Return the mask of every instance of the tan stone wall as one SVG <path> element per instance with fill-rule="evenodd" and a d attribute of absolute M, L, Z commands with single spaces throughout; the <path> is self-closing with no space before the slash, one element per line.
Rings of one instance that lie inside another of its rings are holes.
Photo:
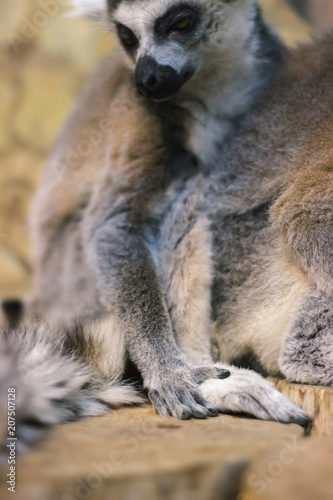
<path fill-rule="evenodd" d="M 84 20 L 63 17 L 65 0 L 0 0 L 0 192 L 0 296 L 11 297 L 30 290 L 28 233 L 26 221 L 29 202 L 44 165 L 46 157 L 58 132 L 70 110 L 77 95 L 84 81 L 98 60 L 111 49 L 112 37 Z"/>
<path fill-rule="evenodd" d="M 98 60 L 109 51 L 113 43 L 112 37 L 86 21 L 63 17 L 65 0 L 0 0 L 0 193 L 0 296 L 14 297 L 30 291 L 28 230 L 26 222 L 29 203 L 44 165 L 46 156 L 84 81 Z M 262 0 L 269 19 L 277 25 L 286 41 L 291 45 L 309 36 L 309 29 L 295 14 L 291 13 L 282 0 Z"/>

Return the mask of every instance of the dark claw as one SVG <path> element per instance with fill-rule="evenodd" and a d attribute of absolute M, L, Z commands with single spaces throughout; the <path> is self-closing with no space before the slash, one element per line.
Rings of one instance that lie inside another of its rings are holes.
<path fill-rule="evenodd" d="M 194 374 L 194 378 L 197 384 L 201 385 L 203 383 L 207 380 L 210 379 L 224 379 L 228 378 L 231 374 L 229 370 L 215 367 L 200 367 L 195 369 Z"/>
<path fill-rule="evenodd" d="M 309 436 L 313 428 L 314 424 L 313 420 L 309 417 L 305 417 L 302 419 L 296 419 L 296 421 L 294 422 L 303 427 L 304 431 L 304 435 L 305 437 Z"/>
<path fill-rule="evenodd" d="M 190 410 L 189 410 L 185 408 L 180 412 L 180 414 L 179 418 L 182 420 L 190 420 L 192 418 L 192 414 L 191 414 Z"/>
<path fill-rule="evenodd" d="M 219 415 L 219 411 L 217 407 L 214 405 L 205 400 L 199 393 L 192 393 L 192 395 L 195 401 L 200 405 L 204 407 L 208 410 L 208 416 L 211 417 L 216 417 Z"/>
<path fill-rule="evenodd" d="M 304 436 L 307 437 L 310 435 L 313 428 L 314 422 L 312 420 L 308 420 L 310 421 L 305 425 L 303 426 L 304 430 Z"/>
<path fill-rule="evenodd" d="M 181 419 L 197 418 L 199 419 L 206 418 L 206 412 L 205 408 L 201 407 L 197 404 L 192 396 L 190 391 L 185 389 L 178 389 L 175 393 L 178 400 L 181 404 L 181 408 L 182 408 L 181 412 L 185 412 L 185 416 L 181 416 Z M 187 417 L 187 413 L 190 415 Z M 176 412 L 179 413 L 179 411 Z"/>
<path fill-rule="evenodd" d="M 220 379 L 224 379 L 228 378 L 231 374 L 229 370 L 225 369 L 216 369 L 218 370 L 218 374 L 217 378 Z"/>
<path fill-rule="evenodd" d="M 218 408 L 213 405 L 206 403 L 205 407 L 207 408 L 210 417 L 217 417 L 219 414 L 219 412 Z"/>
<path fill-rule="evenodd" d="M 303 427 L 304 431 L 304 435 L 305 437 L 309 436 L 313 428 L 314 424 L 313 420 L 307 415 L 302 412 L 302 414 L 297 414 L 290 415 L 288 419 L 284 420 L 283 419 L 283 423 L 291 424 L 295 424 L 300 426 Z"/>

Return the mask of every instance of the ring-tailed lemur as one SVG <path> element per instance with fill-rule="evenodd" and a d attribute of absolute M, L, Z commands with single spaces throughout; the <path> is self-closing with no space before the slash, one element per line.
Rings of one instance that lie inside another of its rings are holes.
<path fill-rule="evenodd" d="M 186 419 L 213 416 L 220 411 L 246 412 L 261 418 L 310 425 L 308 416 L 289 402 L 268 382 L 253 372 L 222 365 L 214 365 L 210 346 L 211 322 L 211 285 L 213 274 L 209 221 L 204 212 L 207 175 L 223 154 L 223 149 L 262 90 L 268 85 L 281 58 L 283 47 L 265 26 L 255 0 L 117 1 L 78 1 L 78 5 L 114 25 L 127 55 L 117 52 L 105 61 L 87 88 L 55 148 L 34 204 L 32 226 L 38 313 L 54 320 L 54 328 L 43 326 L 6 334 L 3 349 L 11 349 L 20 361 L 25 379 L 31 381 L 22 397 L 34 394 L 34 405 L 28 405 L 28 419 L 47 424 L 79 415 L 98 414 L 104 406 L 138 401 L 139 397 L 130 387 L 115 386 L 115 380 L 123 374 L 127 355 L 137 365 L 154 406 L 160 414 Z M 47 365 L 48 378 L 42 375 Z"/>

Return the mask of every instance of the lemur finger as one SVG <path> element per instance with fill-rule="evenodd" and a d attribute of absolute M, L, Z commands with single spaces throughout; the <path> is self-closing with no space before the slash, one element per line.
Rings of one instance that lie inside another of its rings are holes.
<path fill-rule="evenodd" d="M 283 423 L 294 423 L 303 427 L 305 435 L 308 435 L 311 431 L 313 426 L 313 422 L 309 415 L 301 409 L 292 404 L 285 396 L 275 389 L 271 390 L 265 387 L 263 390 L 263 396 L 262 400 L 265 401 L 265 405 L 274 420 L 277 420 Z"/>
<path fill-rule="evenodd" d="M 219 410 L 217 407 L 206 400 L 198 393 L 194 392 L 195 393 L 191 392 L 192 396 L 197 403 L 203 406 L 208 410 L 209 414 L 209 416 L 213 417 L 218 416 L 219 412 Z"/>
<path fill-rule="evenodd" d="M 173 417 L 182 420 L 187 420 L 192 419 L 193 415 L 190 409 L 183 404 L 181 402 L 176 395 L 176 392 L 168 388 L 164 393 L 164 397 L 166 402 Z"/>
<path fill-rule="evenodd" d="M 165 401 L 156 390 L 151 390 L 148 392 L 148 396 L 152 404 L 157 412 L 162 416 L 167 417 L 171 417 L 172 415 Z"/>
<path fill-rule="evenodd" d="M 290 415 L 288 421 L 285 423 L 293 423 L 301 426 L 304 430 L 304 434 L 305 436 L 309 436 L 312 430 L 314 423 L 312 419 L 304 412 L 301 411 Z"/>
<path fill-rule="evenodd" d="M 202 406 L 196 402 L 192 395 L 189 391 L 182 389 L 181 389 L 176 392 L 177 396 L 181 402 L 182 403 L 191 410 L 191 412 L 194 418 L 201 419 L 205 419 L 207 416 L 207 412 L 206 408 L 202 405 Z"/>
<path fill-rule="evenodd" d="M 200 385 L 209 379 L 225 379 L 229 377 L 230 375 L 230 371 L 226 369 L 218 367 L 212 366 L 205 366 L 203 367 L 199 367 L 194 369 L 194 373 L 193 376 L 196 383 Z"/>

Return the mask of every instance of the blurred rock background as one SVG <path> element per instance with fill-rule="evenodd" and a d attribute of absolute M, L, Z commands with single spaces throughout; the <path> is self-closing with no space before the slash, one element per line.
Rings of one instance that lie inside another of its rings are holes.
<path fill-rule="evenodd" d="M 113 37 L 86 20 L 64 17 L 66 0 L 0 0 L 0 212 L 0 297 L 12 298 L 29 293 L 31 286 L 29 263 L 29 242 L 27 226 L 27 215 L 29 204 L 52 144 L 85 80 L 101 58 L 111 50 L 114 43 Z M 332 0 L 291 0 L 293 7 L 284 0 L 261 0 L 267 18 L 290 47 L 309 38 L 313 32 L 322 30 L 333 23 L 333 11 Z"/>

